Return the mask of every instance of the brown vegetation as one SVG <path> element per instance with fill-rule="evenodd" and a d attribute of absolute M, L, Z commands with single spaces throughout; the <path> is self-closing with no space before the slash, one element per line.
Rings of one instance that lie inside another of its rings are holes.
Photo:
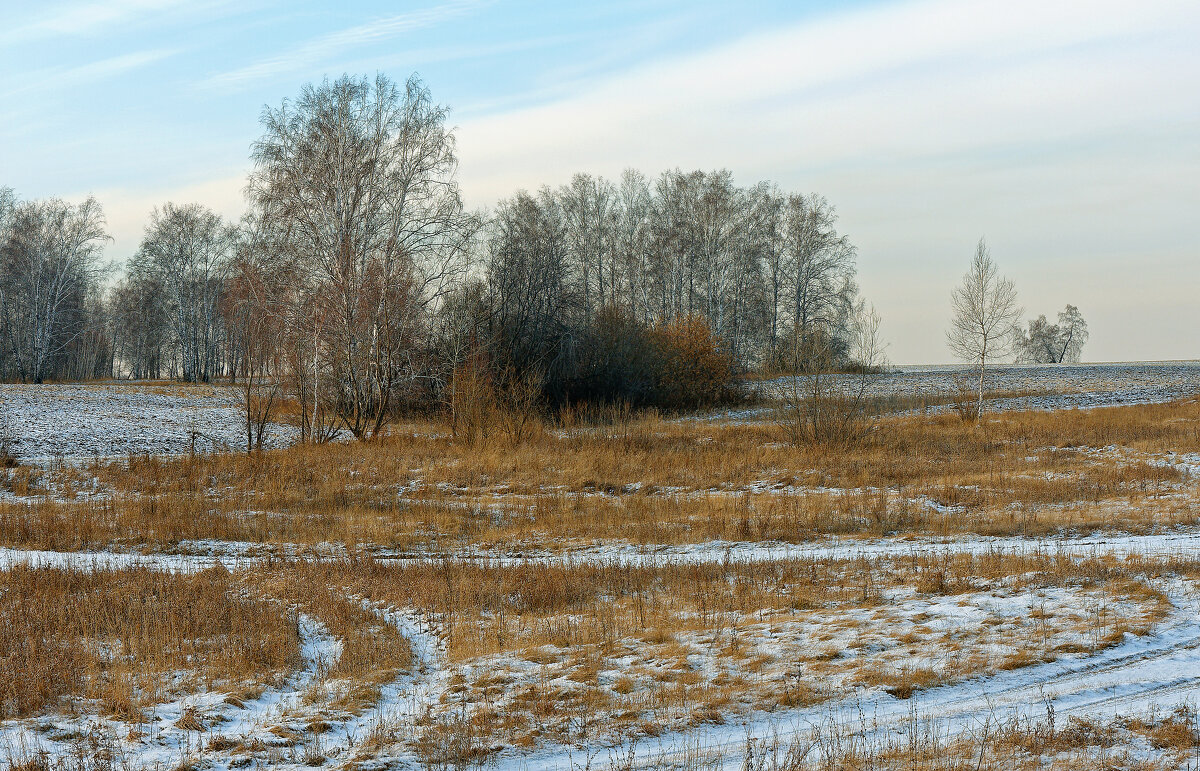
<path fill-rule="evenodd" d="M 68 696 L 97 700 L 101 712 L 136 720 L 139 709 L 182 691 L 266 680 L 288 673 L 299 661 L 296 621 L 279 605 L 248 597 L 222 568 L 191 575 L 176 575 L 143 568 L 96 571 L 85 565 L 78 568 L 34 568 L 17 565 L 0 572 L 0 711 L 0 719 L 33 714 Z M 178 671 L 189 673 L 181 682 L 175 675 Z"/>
<path fill-rule="evenodd" d="M 463 443 L 438 423 L 414 423 L 370 444 L 301 446 L 254 456 L 214 455 L 167 459 L 145 457 L 59 474 L 52 484 L 23 469 L 2 472 L 10 490 L 27 494 L 58 491 L 31 503 L 0 503 L 0 544 L 59 549 L 173 547 L 187 540 L 210 538 L 266 544 L 345 544 L 407 549 L 551 547 L 616 539 L 651 544 L 728 540 L 804 542 L 827 535 L 949 534 L 1028 535 L 1104 530 L 1148 531 L 1196 521 L 1191 488 L 1166 454 L 1200 450 L 1200 401 L 1182 403 L 1078 411 L 1006 413 L 971 427 L 951 415 L 891 417 L 858 446 L 792 446 L 775 425 L 666 420 L 615 411 L 605 424 L 582 426 L 570 412 L 561 427 L 515 442 L 511 436 Z M 74 491 L 95 477 L 109 495 L 73 500 Z"/>

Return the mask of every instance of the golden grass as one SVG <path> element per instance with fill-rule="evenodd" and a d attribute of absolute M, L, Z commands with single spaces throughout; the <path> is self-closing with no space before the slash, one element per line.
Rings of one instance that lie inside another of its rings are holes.
<path fill-rule="evenodd" d="M 266 680 L 285 674 L 300 662 L 296 624 L 279 605 L 249 598 L 222 568 L 191 575 L 178 575 L 142 568 L 103 570 L 15 566 L 0 572 L 0 718 L 30 715 L 70 697 L 97 699 L 101 711 L 135 719 L 142 706 L 166 699 L 177 691 Z M 185 673 L 182 683 L 175 675 Z"/>
<path fill-rule="evenodd" d="M 1065 644 L 1090 652 L 1118 643 L 1126 632 L 1144 634 L 1170 610 L 1166 598 L 1146 583 L 1161 570 L 1151 563 L 994 553 L 877 559 L 783 560 L 756 563 L 627 565 L 548 562 L 508 565 L 442 560 L 383 561 L 368 559 L 281 563 L 247 569 L 239 575 L 250 583 L 285 582 L 300 594 L 329 588 L 388 607 L 410 609 L 435 622 L 445 641 L 449 667 L 458 674 L 424 725 L 420 746 L 436 759 L 438 746 L 467 754 L 550 741 L 578 742 L 601 737 L 647 734 L 717 721 L 749 708 L 769 710 L 817 704 L 841 695 L 854 685 L 876 686 L 904 699 L 920 689 L 1059 657 Z M 1071 606 L 1043 609 L 1035 621 L 992 613 L 988 622 L 935 633 L 910 614 L 933 596 L 957 597 L 986 610 L 989 593 L 1030 598 L 1056 586 L 1074 591 Z M 1003 659 L 971 653 L 976 647 L 1011 651 Z M 914 657 L 937 659 L 928 665 L 909 666 Z M 1121 609 L 1103 616 L 1085 607 Z"/>
<path fill-rule="evenodd" d="M 637 543 L 687 543 L 714 539 L 804 541 L 830 535 L 946 534 L 1034 535 L 1116 528 L 1142 532 L 1196 522 L 1194 489 L 1164 458 L 1167 452 L 1200 452 L 1200 400 L 1177 403 L 1077 411 L 1012 413 L 990 416 L 983 426 L 969 426 L 950 416 L 889 418 L 862 447 L 791 447 L 778 426 L 630 418 L 612 425 L 549 433 L 523 444 L 472 445 L 456 442 L 436 422 L 405 425 L 377 442 L 298 447 L 251 456 L 232 454 L 165 459 L 133 458 L 76 472 L 61 470 L 53 486 L 62 494 L 29 504 L 0 503 L 0 544 L 37 548 L 167 547 L 198 539 L 308 545 L 329 543 L 411 549 L 455 549 L 463 546 L 545 548 L 617 539 Z M 71 500 L 74 491 L 95 477 L 108 497 Z M 31 489 L 28 472 L 9 471 L 10 488 Z"/>
<path fill-rule="evenodd" d="M 1146 634 L 1170 609 L 1156 582 L 1166 576 L 1200 579 L 1200 563 L 1185 560 L 1091 558 L 1005 553 L 690 564 L 570 561 L 567 548 L 616 541 L 654 545 L 722 541 L 810 541 L 830 536 L 1035 535 L 1102 530 L 1148 532 L 1197 521 L 1197 490 L 1186 475 L 1163 461 L 1169 452 L 1200 452 L 1200 400 L 1171 404 L 1069 412 L 997 413 L 975 427 L 949 415 L 888 417 L 860 447 L 794 446 L 779 426 L 675 420 L 615 413 L 599 425 L 567 425 L 518 442 L 458 442 L 437 422 L 412 422 L 375 442 L 298 447 L 260 454 L 128 459 L 77 470 L 6 469 L 0 486 L 34 501 L 0 503 L 0 544 L 30 548 L 178 550 L 201 540 L 249 542 L 284 557 L 186 577 L 146 571 L 49 571 L 18 568 L 0 577 L 0 619 L 20 619 L 0 631 L 1 694 L 0 717 L 30 714 L 67 700 L 94 699 L 104 711 L 129 716 L 180 687 L 222 687 L 243 702 L 298 663 L 296 613 L 311 615 L 342 642 L 342 653 L 311 687 L 311 731 L 376 704 L 381 686 L 418 666 L 408 642 L 385 618 L 389 611 L 413 612 L 438 629 L 454 678 L 413 735 L 392 735 L 380 725 L 360 749 L 409 742 L 429 763 L 475 762 L 503 747 L 649 735 L 727 719 L 746 712 L 816 705 L 862 686 L 905 698 L 922 689 L 1112 646 L 1129 634 Z M 846 767 L 977 768 L 1033 768 L 1031 758 L 1096 749 L 1062 727 L 1037 735 L 1012 727 L 981 746 L 948 742 L 934 755 L 896 748 L 846 755 Z M 557 559 L 516 564 L 448 559 L 374 559 L 382 549 L 428 554 L 532 549 L 560 553 Z M 1113 728 L 1175 753 L 1191 741 L 1178 720 Z M 973 612 L 971 624 L 941 624 L 956 605 Z M 304 560 L 305 548 L 327 549 L 345 559 Z M 221 648 L 226 629 L 243 641 Z M 84 496 L 96 478 L 102 496 Z M 166 681 L 185 670 L 191 682 Z"/>

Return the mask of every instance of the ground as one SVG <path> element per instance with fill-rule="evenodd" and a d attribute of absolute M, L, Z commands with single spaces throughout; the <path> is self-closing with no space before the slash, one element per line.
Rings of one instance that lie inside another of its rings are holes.
<path fill-rule="evenodd" d="M 752 768 L 1180 768 L 1200 758 L 1196 697 L 1200 681 L 1200 364 L 1176 363 L 1002 368 L 983 422 L 965 422 L 946 406 L 956 373 L 928 367 L 872 380 L 872 394 L 884 412 L 860 442 L 796 445 L 769 402 L 704 416 L 611 415 L 554 422 L 516 443 L 499 432 L 471 446 L 435 419 L 399 424 L 382 441 L 285 447 L 294 433 L 280 425 L 268 453 L 243 454 L 237 391 L 226 387 L 111 384 L 2 387 L 0 411 L 16 466 L 4 471 L 0 524 L 0 762 L 29 769 L 315 767 Z M 757 386 L 766 399 L 785 386 L 770 380 Z"/>

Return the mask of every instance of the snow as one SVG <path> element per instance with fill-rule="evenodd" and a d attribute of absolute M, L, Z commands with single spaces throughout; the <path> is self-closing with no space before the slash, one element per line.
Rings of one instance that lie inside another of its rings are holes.
<path fill-rule="evenodd" d="M 25 463 L 47 464 L 57 460 L 73 462 L 147 454 L 177 455 L 194 450 L 200 452 L 245 447 L 246 427 L 240 392 L 236 388 L 225 386 L 180 385 L 156 386 L 114 383 L 22 385 L 0 383 L 0 429 L 8 436 L 11 453 Z M 294 431 L 288 427 L 272 425 L 265 440 L 269 446 L 283 446 L 293 441 Z"/>
<path fill-rule="evenodd" d="M 1012 393 L 1022 395 L 988 399 L 986 411 L 1081 409 L 1167 402 L 1200 395 L 1200 361 L 1175 361 L 1098 364 L 1024 365 L 1001 365 L 989 368 L 986 380 L 986 391 L 997 394 Z M 908 366 L 867 377 L 866 395 L 874 397 L 911 397 L 944 398 L 958 392 L 960 379 L 969 383 L 974 376 L 969 368 L 961 366 Z M 754 384 L 754 392 L 760 396 L 777 399 L 785 397 L 791 388 L 789 376 Z M 761 407 L 721 412 L 707 417 L 745 420 L 761 418 L 767 411 Z M 861 382 L 858 376 L 834 375 L 832 381 L 856 392 Z M 947 405 L 936 405 L 922 411 L 932 414 L 952 409 Z"/>
<path fill-rule="evenodd" d="M 639 740 L 632 767 L 666 767 L 673 762 L 705 760 L 705 767 L 739 767 L 747 740 L 768 741 L 777 737 L 802 736 L 829 724 L 858 727 L 856 733 L 868 739 L 903 736 L 914 714 L 939 726 L 944 735 L 954 735 L 1000 719 L 1018 717 L 1036 720 L 1045 716 L 1047 703 L 1052 704 L 1056 715 L 1064 718 L 1075 715 L 1098 718 L 1149 713 L 1153 708 L 1195 698 L 1200 687 L 1200 605 L 1191 589 L 1178 585 L 1170 597 L 1175 607 L 1170 617 L 1153 635 L 1142 637 L 1126 636 L 1125 642 L 1094 655 L 1071 655 L 1046 663 L 918 692 L 906 700 L 879 693 L 853 695 L 833 705 L 751 716 L 747 719 Z M 579 753 L 565 748 L 548 748 L 528 756 L 509 755 L 496 764 L 497 769 L 572 768 L 571 759 Z"/>
<path fill-rule="evenodd" d="M 1070 654 L 1053 661 L 917 692 L 908 700 L 895 699 L 880 688 L 862 688 L 817 707 L 764 712 L 745 709 L 728 713 L 725 723 L 590 748 L 596 756 L 633 757 L 632 768 L 706 755 L 715 764 L 739 765 L 747 740 L 794 735 L 837 721 L 865 736 L 896 737 L 908 729 L 913 713 L 939 724 L 950 734 L 1010 716 L 1041 718 L 1050 702 L 1058 716 L 1106 717 L 1144 713 L 1156 705 L 1173 705 L 1200 695 L 1200 601 L 1191 585 L 1174 578 L 1169 587 L 1170 615 L 1147 636 L 1132 637 L 1092 655 Z M 326 677 L 343 644 L 313 617 L 298 615 L 302 659 L 294 673 L 238 705 L 220 687 L 154 705 L 138 737 L 122 721 L 92 714 L 49 715 L 0 723 L 0 756 L 42 751 L 61 759 L 79 750 L 80 737 L 101 737 L 120 765 L 171 768 L 196 755 L 218 735 L 268 747 L 271 767 L 301 767 L 310 749 L 340 766 L 359 758 L 367 738 L 386 729 L 410 741 L 441 706 L 456 670 L 448 664 L 441 621 L 404 608 L 370 607 L 409 640 L 416 664 L 382 687 L 375 707 L 357 714 L 332 712 L 314 693 L 336 688 Z M 112 384 L 0 386 L 0 424 L 20 460 L 43 465 L 140 454 L 176 454 L 238 447 L 244 440 L 244 419 L 237 390 L 213 386 L 138 386 Z M 1078 537 L 979 537 L 829 538 L 808 543 L 714 541 L 679 545 L 594 544 L 552 552 L 458 551 L 446 554 L 374 550 L 377 559 L 482 560 L 499 566 L 558 561 L 635 565 L 902 557 L 915 554 L 1008 553 L 1086 558 L 1104 555 L 1194 558 L 1200 551 L 1200 526 L 1150 534 L 1105 533 Z M 989 410 L 1077 408 L 1174 400 L 1200 394 L 1200 363 L 999 367 L 989 375 L 989 389 L 1034 395 L 994 400 Z M 858 655 L 890 659 L 880 651 L 886 640 L 861 631 L 873 624 L 896 637 L 919 624 L 940 633 L 970 631 L 973 649 L 1003 656 L 1003 644 L 982 631 L 991 619 L 1017 620 L 1031 613 L 1033 597 L 992 589 L 949 597 L 890 596 L 884 615 L 873 609 L 847 610 L 829 645 L 865 644 Z M 60 552 L 0 548 L 0 570 L 16 564 L 92 569 L 140 566 L 191 573 L 220 563 L 233 570 L 281 553 L 313 560 L 342 558 L 344 547 L 196 541 L 177 545 L 176 553 Z M 730 619 L 763 652 L 785 662 L 787 651 L 816 644 L 806 622 Z M 872 380 L 873 394 L 945 395 L 963 371 L 952 368 L 908 368 Z M 499 769 L 574 768 L 589 756 L 577 747 L 544 746 L 528 752 L 507 750 L 491 762 Z M 469 677 L 500 671 L 511 677 L 514 688 L 547 670 L 507 653 L 458 666 Z M 1200 477 L 1200 453 L 1178 453 L 1136 459 L 1123 448 L 1075 448 L 1109 458 L 1140 460 L 1181 470 L 1190 484 Z M 687 662 L 703 677 L 714 677 L 722 666 L 703 633 L 681 632 L 678 640 L 689 648 Z M 1042 590 L 1036 601 L 1060 613 L 1086 613 L 1093 598 L 1072 588 Z M 775 486 L 765 481 L 739 490 L 696 491 L 685 495 L 782 494 L 837 494 L 844 491 Z M 235 749 L 202 753 L 208 767 L 224 770 L 263 757 Z M 369 752 L 371 763 L 417 764 L 411 747 L 393 743 Z M 296 743 L 277 735 L 289 727 L 303 734 L 310 720 L 329 722 L 329 730 Z M 488 508 L 500 515 L 521 496 L 498 489 Z M 598 675 L 609 686 L 630 663 L 618 657 Z M 200 716 L 210 730 L 196 733 L 176 724 L 189 713 Z M 269 441 L 276 447 L 292 441 L 289 429 L 274 426 Z M 910 665 L 934 666 L 939 658 L 910 656 Z M 913 498 L 917 505 L 939 508 L 930 498 Z M 1134 613 L 1135 609 L 1114 604 L 1112 613 Z M 401 495 L 422 489 L 415 480 Z M 783 387 L 774 380 L 764 390 Z"/>

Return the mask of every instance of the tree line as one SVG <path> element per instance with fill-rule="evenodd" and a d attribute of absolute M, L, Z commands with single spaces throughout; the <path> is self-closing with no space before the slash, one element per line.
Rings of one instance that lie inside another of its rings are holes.
<path fill-rule="evenodd" d="M 400 85 L 380 78 L 344 78 L 306 86 L 297 98 L 262 112 L 262 136 L 253 144 L 247 215 L 234 223 L 195 203 L 166 203 L 151 213 L 141 244 L 114 286 L 101 258 L 108 236 L 99 202 L 21 201 L 8 189 L 0 197 L 0 376 L 30 381 L 114 376 L 208 381 L 219 378 L 287 378 L 318 433 L 333 415 L 356 433 L 370 434 L 400 401 L 427 398 L 443 387 L 461 362 L 484 356 L 497 380 L 538 377 L 548 395 L 564 399 L 597 388 L 584 382 L 606 334 L 649 339 L 654 329 L 688 322 L 691 335 L 708 335 L 734 368 L 787 368 L 819 346 L 844 352 L 858 299 L 854 247 L 837 229 L 836 210 L 821 196 L 786 193 L 768 182 L 739 188 L 728 171 L 669 171 L 654 179 L 630 169 L 616 181 L 579 173 L 564 186 L 517 193 L 486 214 L 465 210 L 456 179 L 457 157 L 447 114 L 417 78 Z M 632 397 L 651 387 L 630 383 Z"/>
<path fill-rule="evenodd" d="M 578 173 L 564 186 L 517 192 L 488 213 L 467 211 L 458 186 L 455 139 L 446 111 L 415 76 L 401 85 L 382 77 L 345 77 L 305 86 L 296 98 L 264 109 L 247 187 L 248 212 L 235 223 L 196 203 L 167 203 L 151 212 L 141 244 L 116 283 L 101 256 L 109 237 L 99 202 L 25 201 L 0 188 L 0 378 L 28 381 L 112 377 L 239 381 L 246 390 L 248 424 L 260 423 L 282 399 L 294 404 L 305 437 L 320 440 L 341 429 L 368 438 L 401 409 L 457 409 L 467 384 L 498 402 L 600 400 L 685 408 L 722 399 L 737 371 L 799 372 L 852 367 L 865 319 L 876 330 L 879 319 L 865 312 L 856 281 L 856 248 L 839 230 L 836 209 L 820 195 L 789 193 L 768 182 L 739 187 L 728 171 L 668 171 L 653 179 L 631 169 L 615 180 Z M 1041 320 L 1029 328 L 1029 355 L 1076 356 L 1086 333 L 1063 337 L 1071 319 L 1052 325 Z"/>

